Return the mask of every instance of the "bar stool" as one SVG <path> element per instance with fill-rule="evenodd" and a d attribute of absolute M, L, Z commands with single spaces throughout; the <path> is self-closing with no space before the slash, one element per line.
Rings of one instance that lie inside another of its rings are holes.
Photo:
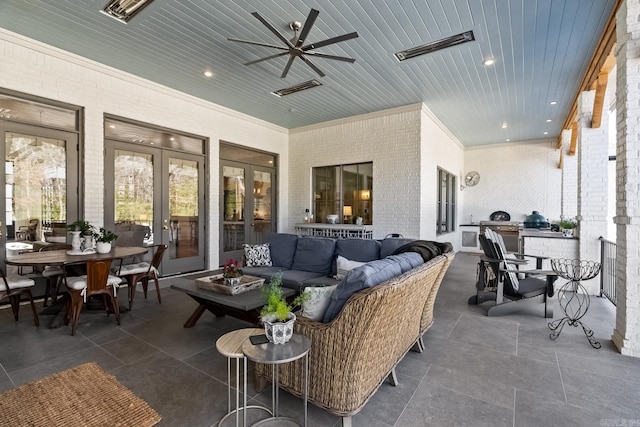
<path fill-rule="evenodd" d="M 227 365 L 228 403 L 228 413 L 219 421 L 218 426 L 220 427 L 227 418 L 234 414 L 236 415 L 236 427 L 239 427 L 239 412 L 243 411 L 243 426 L 247 426 L 246 416 L 247 409 L 258 409 L 266 411 L 270 416 L 273 413 L 267 408 L 257 405 L 247 406 L 246 396 L 247 394 L 247 359 L 242 350 L 243 343 L 248 340 L 251 335 L 257 335 L 264 334 L 264 329 L 254 328 L 247 328 L 230 332 L 219 338 L 216 342 L 216 348 L 218 352 L 227 358 Z M 236 363 L 236 399 L 235 409 L 231 409 L 231 359 L 235 359 Z M 239 374 L 241 360 L 243 365 L 243 403 L 242 407 L 239 406 L 240 384 Z"/>

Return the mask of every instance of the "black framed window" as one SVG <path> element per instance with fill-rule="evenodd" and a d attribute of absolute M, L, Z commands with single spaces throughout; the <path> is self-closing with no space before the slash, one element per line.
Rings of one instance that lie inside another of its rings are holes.
<path fill-rule="evenodd" d="M 437 168 L 438 178 L 438 192 L 437 215 L 437 227 L 436 234 L 442 234 L 452 232 L 456 230 L 456 197 L 457 191 L 456 180 L 457 182 L 456 176 L 441 168 Z"/>
<path fill-rule="evenodd" d="M 373 199 L 373 162 L 355 164 L 326 166 L 313 168 L 312 173 L 314 194 L 313 207 L 314 223 L 328 223 L 328 216 L 335 218 L 334 223 L 359 224 L 372 224 L 373 212 L 372 213 Z"/>

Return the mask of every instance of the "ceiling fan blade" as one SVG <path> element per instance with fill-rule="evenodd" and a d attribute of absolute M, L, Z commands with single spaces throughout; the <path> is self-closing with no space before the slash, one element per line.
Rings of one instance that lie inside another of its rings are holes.
<path fill-rule="evenodd" d="M 294 46 L 291 42 L 274 27 L 267 21 L 257 12 L 253 12 L 252 15 L 262 22 L 265 26 L 281 40 L 284 44 L 290 48 L 293 48 Z"/>
<path fill-rule="evenodd" d="M 326 40 L 304 46 L 301 49 L 305 51 L 318 48 L 332 44 L 352 39 L 359 37 L 357 32 L 353 32 L 346 34 L 327 39 Z"/>
<path fill-rule="evenodd" d="M 317 52 L 305 52 L 304 56 L 305 55 L 310 55 L 316 57 L 328 59 L 332 59 L 347 62 L 352 63 L 356 62 L 354 58 L 338 56 L 325 54 Z"/>
<path fill-rule="evenodd" d="M 312 8 L 306 20 L 296 43 L 296 47 L 302 46 L 306 38 L 315 22 L 316 19 L 320 11 L 313 9 Z"/>
<path fill-rule="evenodd" d="M 227 38 L 228 41 L 236 42 L 241 43 L 260 46 L 273 48 L 283 50 L 287 50 L 288 52 L 288 48 L 280 46 L 258 42 L 243 40 L 239 39 Z"/>
<path fill-rule="evenodd" d="M 323 77 L 326 75 L 317 67 L 304 55 L 300 55 L 299 58 L 301 59 L 311 68 L 320 76 L 318 77 Z"/>
<path fill-rule="evenodd" d="M 244 65 L 252 65 L 257 63 L 275 58 L 286 55 L 288 54 L 288 50 L 287 52 L 283 52 L 259 59 L 245 63 Z"/>
<path fill-rule="evenodd" d="M 285 78 L 289 71 L 295 58 L 295 56 L 291 55 L 280 77 L 283 78 Z"/>

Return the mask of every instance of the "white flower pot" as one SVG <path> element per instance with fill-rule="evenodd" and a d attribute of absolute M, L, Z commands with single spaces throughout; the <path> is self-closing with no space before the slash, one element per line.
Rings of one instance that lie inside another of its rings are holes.
<path fill-rule="evenodd" d="M 96 250 L 98 253 L 105 254 L 110 252 L 112 247 L 112 246 L 111 242 L 97 242 L 96 245 Z"/>
<path fill-rule="evenodd" d="M 264 325 L 266 335 L 270 342 L 277 344 L 283 344 L 289 341 L 293 334 L 294 324 L 296 317 L 294 313 L 289 313 L 289 320 L 286 322 L 277 322 L 273 316 L 266 316 L 262 318 Z"/>
<path fill-rule="evenodd" d="M 225 278 L 225 283 L 227 286 L 234 287 L 240 285 L 242 278 L 242 276 L 238 276 L 240 277 L 233 277 Z"/>

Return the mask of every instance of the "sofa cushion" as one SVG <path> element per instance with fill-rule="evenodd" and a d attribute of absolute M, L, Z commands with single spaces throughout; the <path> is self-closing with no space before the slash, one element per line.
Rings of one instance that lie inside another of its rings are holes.
<path fill-rule="evenodd" d="M 331 286 L 339 284 L 341 280 L 337 280 L 334 276 L 319 276 L 321 277 L 310 278 L 312 279 L 305 280 L 303 284 L 303 288 L 306 288 L 308 286 L 314 287 L 327 286 Z"/>
<path fill-rule="evenodd" d="M 415 239 L 399 238 L 386 238 L 381 241 L 380 258 L 385 258 L 390 255 L 393 254 L 396 249 L 408 243 L 413 241 Z"/>
<path fill-rule="evenodd" d="M 291 269 L 296 270 L 305 271 L 328 275 L 331 273 L 336 241 L 334 239 L 314 237 L 301 237 L 297 239 L 296 250 Z"/>
<path fill-rule="evenodd" d="M 365 264 L 365 262 L 355 261 L 346 258 L 338 254 L 336 262 L 337 268 L 335 278 L 338 280 L 342 280 L 346 275 L 350 271 Z"/>
<path fill-rule="evenodd" d="M 271 261 L 273 266 L 282 267 L 287 269 L 291 269 L 296 248 L 298 236 L 294 234 L 278 233 L 271 233 L 267 236 L 266 241 L 270 246 Z"/>
<path fill-rule="evenodd" d="M 264 266 L 272 266 L 269 244 L 263 244 L 255 245 L 243 244 L 245 255 L 245 265 L 249 267 Z"/>
<path fill-rule="evenodd" d="M 286 270 L 282 267 L 268 266 L 259 266 L 255 267 L 242 267 L 243 274 L 253 276 L 264 278 L 268 279 L 277 273 Z"/>
<path fill-rule="evenodd" d="M 349 260 L 364 262 L 367 262 L 380 259 L 380 249 L 381 245 L 379 241 L 370 239 L 349 238 L 351 239 L 338 239 L 336 243 L 336 254 L 341 256 Z"/>
<path fill-rule="evenodd" d="M 375 286 L 403 273 L 399 263 L 395 260 L 383 259 L 370 262 L 349 272 L 338 286 L 331 299 L 331 303 L 327 309 L 323 318 L 324 323 L 330 322 L 338 315 L 349 298 L 355 293 L 363 289 Z"/>
<path fill-rule="evenodd" d="M 303 303 L 301 315 L 315 321 L 321 321 L 328 306 L 331 300 L 331 297 L 338 285 L 337 284 L 332 286 L 308 287 L 304 288 L 303 292 L 309 294 L 308 300 Z"/>
<path fill-rule="evenodd" d="M 413 252 L 409 252 L 400 254 L 387 256 L 386 259 L 390 259 L 394 260 L 400 264 L 402 272 L 403 273 L 412 269 L 424 263 L 424 261 L 421 255 L 417 253 Z"/>
<path fill-rule="evenodd" d="M 308 283 L 313 280 L 318 278 L 325 277 L 325 275 L 321 273 L 312 272 L 308 271 L 296 270 L 283 270 L 282 273 L 282 286 L 296 290 L 300 290 Z"/>

